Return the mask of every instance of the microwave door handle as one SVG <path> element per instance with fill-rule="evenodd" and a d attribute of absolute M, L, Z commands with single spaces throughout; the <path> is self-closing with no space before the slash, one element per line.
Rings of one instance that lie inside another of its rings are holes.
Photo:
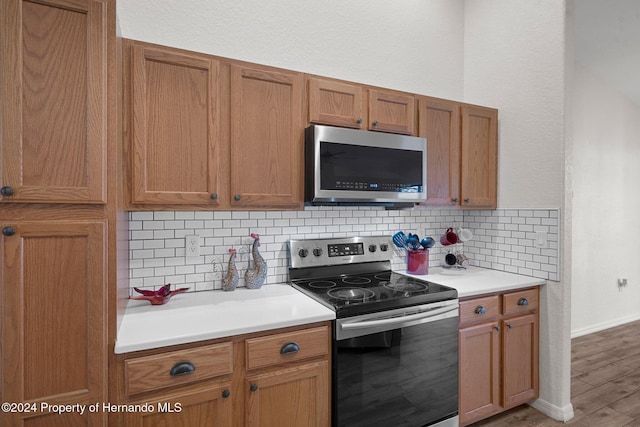
<path fill-rule="evenodd" d="M 340 325 L 343 330 L 354 330 L 380 326 L 384 326 L 392 324 L 401 324 L 412 321 L 432 318 L 458 309 L 458 305 L 451 305 L 441 306 L 431 310 L 404 316 L 400 316 L 375 320 L 371 320 L 351 323 L 344 323 Z"/>

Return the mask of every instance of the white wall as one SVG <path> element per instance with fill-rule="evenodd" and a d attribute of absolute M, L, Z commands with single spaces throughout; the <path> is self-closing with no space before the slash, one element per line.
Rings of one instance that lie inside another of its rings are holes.
<path fill-rule="evenodd" d="M 499 109 L 499 145 L 498 204 L 499 208 L 531 206 L 544 207 L 559 207 L 564 213 L 565 141 L 565 2 L 554 0 L 530 2 L 515 2 L 511 0 L 467 0 L 465 4 L 464 97 L 467 102 L 493 105 Z M 550 282 L 542 288 L 540 321 L 540 397 L 533 405 L 556 419 L 566 420 L 574 416 L 570 400 L 570 282 L 563 273 L 561 282 Z M 562 267 L 566 269 L 569 260 L 564 259 Z"/>
<path fill-rule="evenodd" d="M 577 336 L 603 329 L 640 318 L 640 264 L 637 260 L 640 255 L 640 250 L 635 239 L 640 233 L 638 214 L 640 207 L 640 193 L 636 190 L 640 179 L 640 107 L 635 104 L 582 66 L 576 65 L 573 84 L 573 237 L 571 244 L 573 253 L 572 274 L 574 285 L 572 295 L 572 335 Z M 619 291 L 617 283 L 618 278 L 627 278 L 629 286 Z"/>
<path fill-rule="evenodd" d="M 378 2 L 363 0 L 341 1 L 292 0 L 270 1 L 259 0 L 225 1 L 126 0 L 117 2 L 117 14 L 124 37 L 321 75 L 440 97 L 460 100 L 462 96 L 463 0 L 402 0 Z"/>

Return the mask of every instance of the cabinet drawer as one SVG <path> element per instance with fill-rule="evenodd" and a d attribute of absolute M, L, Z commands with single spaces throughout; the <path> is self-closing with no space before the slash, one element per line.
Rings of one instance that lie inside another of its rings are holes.
<path fill-rule="evenodd" d="M 538 288 L 514 292 L 503 295 L 503 314 L 508 315 L 525 311 L 536 310 L 538 307 Z"/>
<path fill-rule="evenodd" d="M 186 384 L 213 377 L 230 374 L 233 372 L 232 342 L 228 342 L 206 346 L 131 359 L 125 361 L 125 379 L 128 396 L 166 387 Z"/>
<path fill-rule="evenodd" d="M 256 338 L 246 339 L 246 354 L 247 370 L 255 369 L 309 358 L 328 354 L 329 348 L 329 335 L 328 326 Z"/>
<path fill-rule="evenodd" d="M 460 302 L 460 324 L 474 322 L 494 317 L 500 314 L 500 300 L 498 295 L 494 295 Z"/>

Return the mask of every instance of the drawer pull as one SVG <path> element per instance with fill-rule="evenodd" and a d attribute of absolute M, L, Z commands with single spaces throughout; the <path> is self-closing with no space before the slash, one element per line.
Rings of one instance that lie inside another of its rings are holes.
<path fill-rule="evenodd" d="M 517 305 L 522 306 L 528 306 L 529 304 L 527 299 L 525 298 L 520 298 L 517 303 Z"/>
<path fill-rule="evenodd" d="M 178 363 L 172 367 L 170 371 L 170 375 L 173 376 L 177 376 L 189 374 L 194 372 L 195 370 L 195 366 L 190 362 L 183 361 Z"/>
<path fill-rule="evenodd" d="M 483 306 L 477 306 L 475 310 L 475 314 L 479 314 L 480 315 L 486 314 L 487 309 Z"/>
<path fill-rule="evenodd" d="M 300 351 L 300 347 L 297 343 L 293 342 L 289 342 L 284 344 L 281 348 L 280 353 L 283 354 L 296 353 Z"/>

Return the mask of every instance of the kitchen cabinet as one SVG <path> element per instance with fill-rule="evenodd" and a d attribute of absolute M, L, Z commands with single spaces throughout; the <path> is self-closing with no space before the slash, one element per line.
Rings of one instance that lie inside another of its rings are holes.
<path fill-rule="evenodd" d="M 5 0 L 0 3 L 0 26 L 2 33 L 0 40 L 0 92 L 2 96 L 0 107 L 1 136 L 0 141 L 1 203 L 106 203 L 107 91 L 107 2 L 100 0 L 30 2 L 18 0 Z"/>
<path fill-rule="evenodd" d="M 307 77 L 308 96 L 308 122 L 317 124 L 360 129 L 364 127 L 367 120 L 364 102 L 365 91 L 361 85 L 335 81 L 316 77 Z"/>
<path fill-rule="evenodd" d="M 237 336 L 196 344 L 186 344 L 167 350 L 150 350 L 118 356 L 116 375 L 121 386 L 118 395 L 120 405 L 152 404 L 154 411 L 119 414 L 110 420 L 113 426 L 122 425 L 141 426 L 162 424 L 194 427 L 214 425 L 227 426 L 330 426 L 329 354 L 330 344 L 329 321 L 314 324 Z"/>
<path fill-rule="evenodd" d="M 323 326 L 294 332 L 286 332 L 246 340 L 247 374 L 245 381 L 246 405 L 246 426 L 289 426 L 293 427 L 305 425 L 318 427 L 330 425 L 329 410 L 330 395 L 329 390 L 329 335 L 328 327 Z M 304 360 L 306 362 L 291 367 L 291 363 Z"/>
<path fill-rule="evenodd" d="M 411 135 L 415 135 L 415 118 L 416 112 L 415 95 L 392 91 L 375 89 L 368 89 L 369 121 L 368 130 L 404 134 Z"/>
<path fill-rule="evenodd" d="M 303 154 L 303 131 L 302 118 L 303 74 L 255 65 L 231 64 L 231 90 L 230 109 L 231 191 L 232 197 L 231 204 L 232 208 L 278 208 L 287 209 L 302 208 Z"/>
<path fill-rule="evenodd" d="M 128 405 L 152 405 L 152 410 L 139 410 L 126 413 L 126 425 L 134 427 L 165 425 L 192 427 L 213 425 L 220 426 L 232 426 L 232 415 L 233 409 L 231 397 L 232 384 L 230 375 L 233 371 L 233 343 L 228 341 L 215 344 L 131 358 L 124 361 L 124 379 Z"/>
<path fill-rule="evenodd" d="M 423 204 L 438 206 L 459 206 L 463 208 L 484 209 L 495 209 L 497 205 L 497 110 L 489 108 L 469 105 L 441 99 L 419 96 L 418 101 L 418 135 L 427 138 L 428 151 L 427 168 L 428 177 L 427 198 Z"/>
<path fill-rule="evenodd" d="M 538 317 L 538 287 L 505 293 L 460 300 L 459 356 L 460 364 L 459 404 L 460 424 L 464 426 L 537 398 L 539 390 L 538 367 L 539 354 Z"/>
<path fill-rule="evenodd" d="M 138 204 L 204 205 L 217 208 L 228 196 L 222 184 L 223 164 L 219 131 L 220 91 L 219 86 L 220 62 L 210 56 L 136 42 L 126 41 L 125 50 L 130 52 L 129 73 L 124 77 L 130 90 L 129 115 L 131 122 L 130 152 L 127 157 L 130 161 L 131 181 L 131 203 Z"/>
<path fill-rule="evenodd" d="M 308 122 L 318 124 L 403 134 L 415 135 L 415 95 L 400 92 L 369 87 L 360 84 L 328 79 L 314 76 L 307 76 L 307 86 Z"/>
<path fill-rule="evenodd" d="M 2 369 L 2 402 L 33 403 L 39 409 L 30 412 L 0 413 L 0 424 L 4 426 L 24 426 L 39 422 L 51 426 L 86 425 L 104 425 L 107 416 L 103 412 L 86 413 L 82 416 L 76 413 L 42 415 L 41 404 L 70 404 L 102 402 L 106 400 L 107 370 L 106 318 L 106 252 L 104 246 L 106 234 L 106 223 L 102 221 L 41 220 L 37 221 L 0 221 L 2 229 L 2 265 L 0 294 L 3 298 L 1 327 Z"/>
<path fill-rule="evenodd" d="M 116 200 L 116 92 L 115 2 L 107 0 L 59 0 L 37 1 L 3 0 L 0 4 L 0 127 L 1 206 L 0 211 L 0 299 L 0 401 L 27 404 L 36 411 L 0 412 L 0 425 L 9 427 L 26 426 L 105 426 L 108 416 L 105 412 L 72 412 L 59 415 L 47 410 L 47 404 L 86 404 L 108 401 L 109 334 L 115 335 L 115 321 L 111 324 L 109 297 L 116 293 L 106 284 L 116 282 L 115 258 Z"/>

